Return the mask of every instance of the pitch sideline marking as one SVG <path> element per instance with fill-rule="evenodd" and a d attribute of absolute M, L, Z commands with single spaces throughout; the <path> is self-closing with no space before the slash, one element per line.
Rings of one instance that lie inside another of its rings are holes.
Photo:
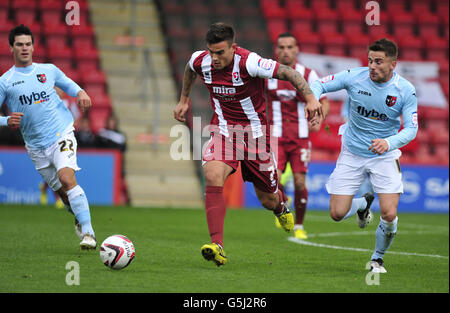
<path fill-rule="evenodd" d="M 340 250 L 356 251 L 361 252 L 373 252 L 373 250 L 360 248 L 345 247 L 325 244 L 317 243 L 300 239 L 293 237 L 289 237 L 288 240 L 295 243 L 303 245 L 319 247 L 324 248 L 328 248 Z M 426 254 L 416 253 L 404 252 L 388 251 L 385 253 L 390 254 L 402 255 L 417 256 L 428 257 L 439 258 L 443 258 L 448 259 L 449 257 L 448 256 L 444 256 L 431 254 Z"/>

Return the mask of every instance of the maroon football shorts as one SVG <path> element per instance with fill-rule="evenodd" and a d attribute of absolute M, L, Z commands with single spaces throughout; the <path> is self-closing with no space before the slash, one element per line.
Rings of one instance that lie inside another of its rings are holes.
<path fill-rule="evenodd" d="M 241 161 L 241 170 L 244 181 L 252 182 L 256 188 L 264 192 L 271 193 L 277 192 L 277 169 L 275 157 L 270 148 L 270 136 L 264 136 L 254 139 L 251 134 L 243 132 L 232 132 L 228 138 L 216 132 L 212 132 L 210 140 L 207 144 L 203 154 L 203 164 L 209 161 L 222 161 L 233 168 L 233 174 Z"/>
<path fill-rule="evenodd" d="M 278 150 L 277 160 L 278 168 L 281 172 L 285 171 L 287 162 L 289 162 L 291 166 L 293 173 L 307 173 L 310 160 L 311 152 L 311 141 L 307 138 L 301 138 L 284 140 L 281 138 L 278 142 Z"/>

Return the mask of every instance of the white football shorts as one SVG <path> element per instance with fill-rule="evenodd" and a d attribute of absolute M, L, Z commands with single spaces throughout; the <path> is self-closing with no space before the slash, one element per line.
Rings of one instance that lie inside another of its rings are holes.
<path fill-rule="evenodd" d="M 361 157 L 350 152 L 343 143 L 341 151 L 336 164 L 336 167 L 328 179 L 326 185 L 327 192 L 330 194 L 343 195 L 355 195 L 363 182 L 368 172 L 369 178 L 375 193 L 403 193 L 403 187 L 401 170 L 399 160 L 401 155 L 401 151 L 397 149 L 376 157 L 371 158 Z"/>
<path fill-rule="evenodd" d="M 66 133 L 50 147 L 42 150 L 28 150 L 29 155 L 36 168 L 43 178 L 54 191 L 59 190 L 62 186 L 57 175 L 59 170 L 66 167 L 71 168 L 76 171 L 80 170 L 77 164 L 76 152 L 77 150 L 77 142 L 72 128 L 72 130 Z"/>

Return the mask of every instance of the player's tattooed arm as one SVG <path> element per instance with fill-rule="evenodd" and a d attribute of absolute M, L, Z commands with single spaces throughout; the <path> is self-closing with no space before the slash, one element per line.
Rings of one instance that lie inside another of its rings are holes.
<path fill-rule="evenodd" d="M 189 97 L 192 87 L 197 77 L 197 73 L 191 69 L 189 63 L 187 63 L 185 69 L 182 87 L 182 90 L 181 95 L 185 97 Z"/>
<path fill-rule="evenodd" d="M 181 94 L 180 99 L 177 105 L 174 110 L 174 118 L 182 123 L 186 121 L 185 115 L 189 108 L 189 98 L 190 92 L 197 76 L 197 73 L 193 71 L 190 67 L 189 62 L 185 68 Z"/>
<path fill-rule="evenodd" d="M 288 66 L 280 64 L 277 72 L 275 78 L 282 80 L 287 80 L 302 94 L 306 101 L 305 114 L 307 118 L 311 118 L 317 115 L 323 116 L 321 103 L 317 101 L 313 93 L 305 79 L 299 72 Z"/>
<path fill-rule="evenodd" d="M 313 94 L 308 84 L 302 75 L 297 71 L 288 66 L 282 64 L 281 63 L 277 72 L 276 77 L 277 78 L 281 80 L 285 80 L 290 81 L 293 86 L 306 98 L 308 95 L 312 95 Z"/>

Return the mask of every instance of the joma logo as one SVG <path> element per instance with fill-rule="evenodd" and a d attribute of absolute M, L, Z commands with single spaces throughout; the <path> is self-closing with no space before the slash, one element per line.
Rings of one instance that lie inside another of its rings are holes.
<path fill-rule="evenodd" d="M 213 93 L 220 94 L 224 94 L 229 95 L 234 94 L 236 93 L 236 89 L 232 87 L 227 87 L 223 86 L 217 87 L 219 86 L 213 86 Z"/>

